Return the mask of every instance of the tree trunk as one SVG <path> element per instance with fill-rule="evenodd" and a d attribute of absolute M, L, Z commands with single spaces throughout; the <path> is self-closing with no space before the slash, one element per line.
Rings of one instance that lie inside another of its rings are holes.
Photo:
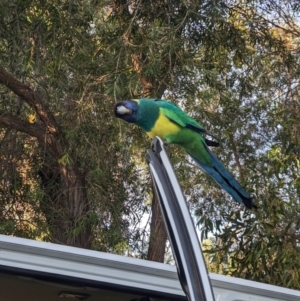
<path fill-rule="evenodd" d="M 44 101 L 28 86 L 19 81 L 0 67 L 0 84 L 4 85 L 26 102 L 36 113 L 41 122 L 31 123 L 21 118 L 20 116 L 5 112 L 0 112 L 0 124 L 5 127 L 14 129 L 36 138 L 40 146 L 44 153 L 44 166 L 39 172 L 39 174 L 44 192 L 44 196 L 41 201 L 41 208 L 45 216 L 51 237 L 53 242 L 85 248 L 91 248 L 92 232 L 92 228 L 88 216 L 90 208 L 87 196 L 85 181 L 85 176 L 81 174 L 77 166 L 71 163 L 63 163 L 63 156 L 67 151 L 68 147 L 60 128 L 56 121 L 54 116 Z"/>
<path fill-rule="evenodd" d="M 150 236 L 149 247 L 147 257 L 148 260 L 159 262 L 164 262 L 164 258 L 167 238 L 167 234 L 163 218 L 161 213 L 161 209 L 157 198 L 155 194 L 153 194 L 152 203 L 152 216 L 150 230 Z M 152 187 L 152 191 L 154 191 L 154 187 Z"/>
<path fill-rule="evenodd" d="M 87 197 L 85 179 L 83 175 L 78 170 L 76 166 L 72 165 L 64 166 L 60 165 L 57 169 L 47 168 L 45 167 L 39 171 L 43 189 L 45 194 L 41 202 L 41 208 L 44 214 L 48 224 L 52 242 L 56 243 L 85 248 L 91 248 L 92 236 L 92 228 L 88 218 L 90 207 Z"/>

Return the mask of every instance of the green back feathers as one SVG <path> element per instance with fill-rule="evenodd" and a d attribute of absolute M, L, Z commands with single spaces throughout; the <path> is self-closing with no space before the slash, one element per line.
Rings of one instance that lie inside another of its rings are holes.
<path fill-rule="evenodd" d="M 139 104 L 139 111 L 137 116 L 137 120 L 136 124 L 140 126 L 144 130 L 147 132 L 151 130 L 157 119 L 159 115 L 159 110 L 172 122 L 173 122 L 184 128 L 185 127 L 190 128 L 190 129 L 200 133 L 204 133 L 205 132 L 199 123 L 197 123 L 194 119 L 190 117 L 186 114 L 178 107 L 174 104 L 170 102 L 165 100 L 155 99 L 147 99 L 143 98 L 138 100 Z"/>

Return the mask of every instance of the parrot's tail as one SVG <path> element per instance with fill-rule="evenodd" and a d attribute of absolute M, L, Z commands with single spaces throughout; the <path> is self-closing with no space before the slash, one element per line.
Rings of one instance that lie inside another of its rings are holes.
<path fill-rule="evenodd" d="M 205 164 L 200 161 L 194 156 L 190 154 L 190 155 L 196 162 L 201 168 L 203 170 L 208 174 L 226 191 L 233 197 L 233 199 L 240 203 L 245 205 L 249 209 L 253 208 L 257 208 L 249 194 L 245 191 L 243 187 L 239 184 L 232 174 L 227 170 L 213 153 L 207 148 L 212 160 L 214 168 Z"/>

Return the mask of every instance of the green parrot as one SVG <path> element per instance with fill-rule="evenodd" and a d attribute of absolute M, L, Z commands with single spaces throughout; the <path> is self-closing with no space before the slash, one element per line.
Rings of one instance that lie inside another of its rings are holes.
<path fill-rule="evenodd" d="M 228 193 L 239 203 L 245 205 L 248 209 L 257 208 L 249 194 L 241 186 L 234 177 L 222 164 L 207 146 L 218 146 L 217 142 L 211 140 L 205 139 L 204 135 L 208 135 L 215 139 L 216 138 L 204 130 L 200 124 L 186 114 L 178 107 L 174 104 L 168 101 L 159 99 L 149 99 L 143 98 L 141 99 L 125 100 L 117 103 L 115 107 L 115 113 L 116 117 L 120 118 L 127 122 L 132 123 L 138 126 L 150 136 L 150 138 L 159 137 L 168 144 L 176 144 L 181 146 L 195 161 L 200 167 L 203 170 L 208 174 Z"/>

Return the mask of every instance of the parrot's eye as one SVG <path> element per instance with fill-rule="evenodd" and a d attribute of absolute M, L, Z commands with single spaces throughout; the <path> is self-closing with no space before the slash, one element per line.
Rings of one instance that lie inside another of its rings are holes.
<path fill-rule="evenodd" d="M 116 112 L 121 115 L 130 115 L 132 114 L 132 110 L 125 107 L 126 106 L 121 105 L 116 107 Z"/>

